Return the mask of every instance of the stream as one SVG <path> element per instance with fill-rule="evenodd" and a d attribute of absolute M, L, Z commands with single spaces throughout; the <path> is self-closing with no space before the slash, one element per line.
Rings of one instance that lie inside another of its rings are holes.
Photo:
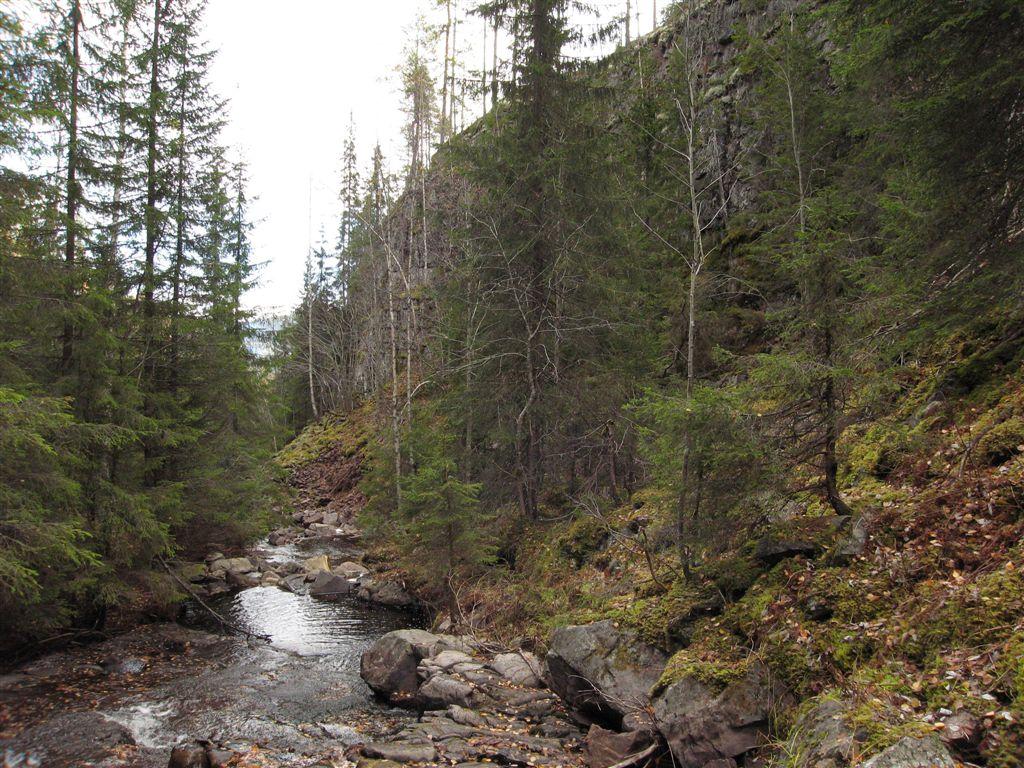
<path fill-rule="evenodd" d="M 323 602 L 274 587 L 256 587 L 215 599 L 209 604 L 238 627 L 272 638 L 270 644 L 222 634 L 209 614 L 197 605 L 189 605 L 180 624 L 147 626 L 97 645 L 51 654 L 0 678 L 0 756 L 5 747 L 45 755 L 44 766 L 101 765 L 165 768 L 170 750 L 178 741 L 204 739 L 242 751 L 257 746 L 267 765 L 322 765 L 316 758 L 389 731 L 410 716 L 378 704 L 358 674 L 361 655 L 370 644 L 389 631 L 419 624 L 415 615 L 361 602 L 351 595 L 338 602 Z M 261 544 L 253 555 L 278 564 L 332 552 L 330 542 L 317 542 L 314 549 Z"/>

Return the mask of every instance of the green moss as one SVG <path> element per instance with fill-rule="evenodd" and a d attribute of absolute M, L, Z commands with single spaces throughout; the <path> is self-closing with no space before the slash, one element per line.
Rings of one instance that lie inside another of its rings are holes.
<path fill-rule="evenodd" d="M 710 561 L 701 568 L 701 575 L 713 584 L 716 590 L 731 600 L 736 600 L 747 592 L 765 571 L 764 564 L 759 561 L 748 553 L 740 553 L 720 557 Z"/>
<path fill-rule="evenodd" d="M 1017 702 L 1006 711 L 1009 716 L 1009 720 L 1000 715 L 986 734 L 980 750 L 984 765 L 988 768 L 1019 768 L 1024 754 L 1024 729 L 1020 728 L 1024 720 L 1024 706 Z"/>
<path fill-rule="evenodd" d="M 808 630 L 795 622 L 789 621 L 786 626 L 768 634 L 757 648 L 757 654 L 772 673 L 800 698 L 810 695 L 818 690 L 822 681 L 829 677 L 824 658 L 815 643 L 811 642 L 812 636 Z"/>
<path fill-rule="evenodd" d="M 278 465 L 287 469 L 296 469 L 318 458 L 328 450 L 339 445 L 343 447 L 347 455 L 353 455 L 366 444 L 367 436 L 366 425 L 371 417 L 368 405 L 346 417 L 339 414 L 331 414 L 308 426 L 290 443 L 279 452 L 275 459 Z"/>
<path fill-rule="evenodd" d="M 986 464 L 994 466 L 1001 464 L 1022 452 L 1024 448 L 1024 418 L 1012 418 L 993 427 L 980 439 L 977 448 L 978 454 Z"/>
<path fill-rule="evenodd" d="M 579 568 L 590 556 L 599 551 L 609 538 L 608 524 L 596 515 L 580 515 L 575 518 L 564 533 L 557 538 L 558 553 L 572 562 Z"/>
<path fill-rule="evenodd" d="M 851 445 L 848 452 L 848 471 L 851 478 L 862 478 L 871 477 L 882 479 L 889 477 L 896 468 L 914 453 L 915 447 L 910 428 L 902 424 L 892 424 L 878 423 L 870 426 L 862 437 Z"/>
<path fill-rule="evenodd" d="M 753 637 L 764 622 L 769 610 L 786 596 L 786 586 L 789 570 L 786 563 L 779 565 L 758 580 L 739 601 L 727 607 L 723 614 L 723 623 L 733 632 L 746 637 Z"/>
<path fill-rule="evenodd" d="M 941 599 L 945 593 L 945 586 L 937 584 L 917 596 L 923 609 L 908 618 L 908 637 L 905 649 L 913 658 L 926 661 L 952 648 L 975 648 L 998 642 L 1008 629 L 1016 625 L 1024 611 L 1024 578 L 1016 568 L 1004 567 L 982 575 L 973 581 L 964 584 L 955 592 Z"/>
<path fill-rule="evenodd" d="M 737 643 L 737 639 L 716 624 L 706 624 L 699 629 L 693 644 L 672 656 L 652 693 L 656 695 L 682 679 L 689 678 L 696 680 L 718 692 L 747 677 L 753 657 Z"/>
<path fill-rule="evenodd" d="M 1006 695 L 1022 708 L 1024 708 L 1024 630 L 1018 629 L 1011 636 L 1003 648 L 997 668 L 997 672 L 1001 689 L 1005 691 Z"/>
<path fill-rule="evenodd" d="M 868 697 L 859 701 L 847 711 L 846 717 L 848 724 L 854 729 L 862 743 L 863 756 L 868 757 L 884 750 L 906 737 L 922 737 L 932 732 L 932 726 L 928 723 L 912 719 L 898 709 L 877 697 Z"/>
<path fill-rule="evenodd" d="M 896 600 L 891 591 L 891 585 L 888 579 L 865 571 L 846 568 L 826 568 L 816 571 L 808 589 L 808 596 L 804 603 L 814 601 L 828 606 L 834 618 L 841 622 L 850 624 L 871 621 L 890 612 L 895 608 Z"/>

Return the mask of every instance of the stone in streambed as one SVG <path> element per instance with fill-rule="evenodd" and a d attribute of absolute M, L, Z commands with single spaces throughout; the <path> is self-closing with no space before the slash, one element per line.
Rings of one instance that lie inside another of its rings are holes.
<path fill-rule="evenodd" d="M 285 576 L 277 586 L 287 592 L 299 595 L 305 595 L 309 593 L 309 586 L 306 581 L 306 575 L 302 573 Z"/>
<path fill-rule="evenodd" d="M 184 744 L 174 747 L 172 750 L 168 768 L 210 768 L 210 761 L 205 746 L 198 744 Z"/>
<path fill-rule="evenodd" d="M 77 765 L 104 760 L 118 747 L 136 744 L 128 728 L 107 718 L 96 712 L 74 712 L 57 715 L 23 732 L 12 739 L 5 741 L 0 740 L 0 754 L 9 749 L 14 753 L 25 753 L 40 756 L 43 766 L 58 765 Z"/>
<path fill-rule="evenodd" d="M 227 574 L 227 583 L 236 588 L 241 589 L 246 589 L 259 586 L 261 582 L 261 575 L 257 572 L 241 572 L 229 571 Z"/>
<path fill-rule="evenodd" d="M 394 761 L 398 763 L 424 763 L 434 761 L 438 753 L 430 743 L 419 743 L 395 742 L 393 743 L 371 743 L 364 746 L 362 750 L 364 755 L 368 757 Z"/>
<path fill-rule="evenodd" d="M 330 567 L 329 560 L 327 555 L 322 555 L 307 559 L 303 563 L 303 567 L 307 573 L 314 574 L 321 571 L 330 571 Z"/>
<path fill-rule="evenodd" d="M 320 571 L 316 576 L 309 590 L 311 596 L 318 599 L 337 602 L 354 591 L 355 587 L 352 582 L 341 576 L 336 575 L 328 571 Z"/>
<path fill-rule="evenodd" d="M 386 634 L 361 656 L 361 676 L 371 689 L 395 703 L 410 701 L 418 691 L 419 685 L 417 669 L 421 660 L 430 656 L 437 645 L 438 637 L 426 631 L 413 629 L 396 631 Z"/>
<path fill-rule="evenodd" d="M 373 579 L 365 579 L 359 583 L 358 598 L 364 601 L 392 607 L 408 607 L 414 605 L 415 601 L 398 583 L 391 581 L 380 581 Z"/>
<path fill-rule="evenodd" d="M 332 569 L 334 573 L 349 579 L 358 579 L 370 573 L 367 568 L 361 564 L 352 561 L 348 561 L 337 566 Z"/>

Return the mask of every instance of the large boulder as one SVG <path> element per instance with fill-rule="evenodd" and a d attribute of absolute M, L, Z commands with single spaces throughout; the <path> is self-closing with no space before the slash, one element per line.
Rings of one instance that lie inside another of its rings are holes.
<path fill-rule="evenodd" d="M 250 559 L 246 557 L 241 557 L 237 558 L 230 558 L 216 561 L 210 565 L 210 570 L 223 570 L 229 574 L 243 574 L 253 572 L 256 568 Z"/>
<path fill-rule="evenodd" d="M 347 561 L 333 568 L 333 572 L 346 578 L 351 579 L 358 579 L 370 573 L 367 568 L 359 563 L 351 561 Z"/>
<path fill-rule="evenodd" d="M 327 571 L 320 571 L 316 576 L 310 588 L 309 593 L 312 597 L 323 600 L 336 602 L 353 592 L 355 588 L 354 584 L 345 578 Z"/>
<path fill-rule="evenodd" d="M 933 734 L 922 738 L 906 737 L 863 764 L 863 768 L 956 768 L 957 764 L 953 759 L 939 737 Z"/>
<path fill-rule="evenodd" d="M 393 581 L 380 581 L 373 579 L 365 579 L 359 583 L 358 598 L 364 601 L 391 607 L 409 607 L 414 605 L 416 601 L 401 585 Z"/>
<path fill-rule="evenodd" d="M 787 698 L 784 689 L 773 680 L 768 670 L 757 661 L 747 666 L 743 676 L 720 690 L 692 676 L 685 676 L 668 686 L 652 703 L 657 727 L 668 744 L 679 768 L 700 768 L 713 761 L 737 758 L 765 742 L 768 732 L 770 716 L 778 704 Z"/>
<path fill-rule="evenodd" d="M 628 730 L 642 726 L 646 720 L 645 711 L 650 690 L 660 678 L 667 661 L 665 654 L 640 640 L 635 633 L 619 629 L 610 619 L 592 624 L 562 627 L 554 632 L 547 657 L 549 685 L 572 708 L 583 714 Z"/>
<path fill-rule="evenodd" d="M 261 582 L 261 575 L 256 571 L 249 571 L 245 572 L 235 571 L 229 571 L 227 574 L 227 583 L 237 589 L 246 589 L 259 586 Z"/>
<path fill-rule="evenodd" d="M 421 661 L 434 655 L 448 645 L 446 638 L 418 629 L 396 631 L 386 634 L 363 654 L 361 660 L 361 676 L 372 690 L 395 705 L 416 706 L 420 683 L 417 671 Z"/>

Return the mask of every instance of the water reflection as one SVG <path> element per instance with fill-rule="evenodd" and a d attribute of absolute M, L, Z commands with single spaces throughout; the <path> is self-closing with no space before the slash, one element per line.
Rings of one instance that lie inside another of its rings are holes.
<path fill-rule="evenodd" d="M 309 656 L 341 654 L 351 654 L 357 658 L 369 642 L 392 630 L 416 625 L 416 619 L 408 613 L 370 606 L 351 597 L 337 603 L 320 601 L 273 587 L 255 587 L 234 595 L 228 604 L 217 606 L 232 622 L 254 633 L 271 637 L 273 646 L 298 654 Z"/>

